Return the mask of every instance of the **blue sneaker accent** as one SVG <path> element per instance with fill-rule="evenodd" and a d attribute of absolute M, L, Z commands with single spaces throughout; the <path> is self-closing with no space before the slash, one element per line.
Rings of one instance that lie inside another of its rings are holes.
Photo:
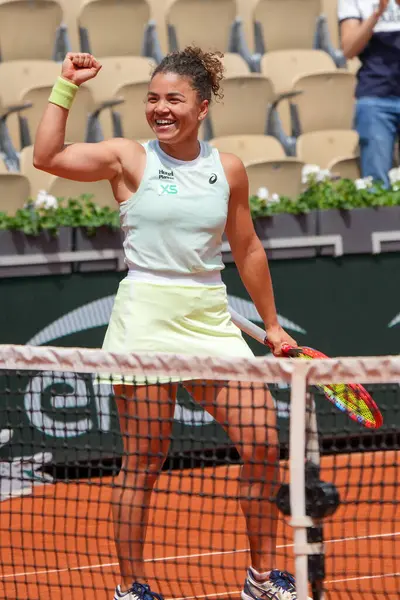
<path fill-rule="evenodd" d="M 297 596 L 294 577 L 289 573 L 285 571 L 271 570 L 269 577 L 266 581 L 260 582 L 255 579 L 249 568 L 241 596 L 242 600 L 297 600 Z"/>
<path fill-rule="evenodd" d="M 115 591 L 114 600 L 118 600 L 122 599 L 127 600 L 164 600 L 162 596 L 156 593 L 151 590 L 149 585 L 145 584 L 142 584 L 138 582 L 134 582 L 131 587 L 127 592 L 123 593 L 118 585 Z"/>

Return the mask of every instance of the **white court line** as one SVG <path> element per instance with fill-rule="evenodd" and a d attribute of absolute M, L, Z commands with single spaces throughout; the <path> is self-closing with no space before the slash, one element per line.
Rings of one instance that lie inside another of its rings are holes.
<path fill-rule="evenodd" d="M 218 593 L 213 593 L 202 595 L 191 596 L 189 597 L 187 596 L 179 598 L 168 598 L 165 600 L 196 600 L 202 598 L 214 597 L 218 596 L 219 597 L 237 595 L 241 594 L 241 590 L 233 590 L 235 591 L 230 591 Z M 395 577 L 400 576 L 400 572 L 395 572 L 397 573 L 392 573 L 376 575 L 366 576 L 351 578 L 332 580 L 326 581 L 325 584 L 334 583 L 345 582 L 362 580 L 371 579 L 376 579 L 388 577 Z"/>
<path fill-rule="evenodd" d="M 37 571 L 15 573 L 11 573 L 6 575 L 0 575 L 0 580 L 8 578 L 25 577 L 37 575 L 87 570 L 102 568 L 106 568 L 118 566 L 118 561 L 111 563 L 102 563 L 90 565 L 74 567 L 69 567 L 61 569 L 52 569 Z M 144 562 L 162 562 L 176 560 L 197 558 L 209 556 L 223 555 L 249 552 L 248 548 L 243 549 L 224 551 L 216 551 L 204 553 L 200 553 L 181 555 L 145 559 Z M 394 533 L 376 534 L 366 536 L 362 536 L 325 540 L 324 544 L 336 543 L 360 540 L 400 536 L 400 532 L 392 532 Z M 293 547 L 293 544 L 287 544 L 283 545 L 278 545 L 276 549 L 280 549 Z M 203 596 L 196 596 L 197 599 Z M 339 581 L 348 581 L 346 580 L 336 580 Z"/>

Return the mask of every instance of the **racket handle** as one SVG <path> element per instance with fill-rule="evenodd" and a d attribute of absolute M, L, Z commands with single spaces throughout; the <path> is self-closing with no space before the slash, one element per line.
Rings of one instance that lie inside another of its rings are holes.
<path fill-rule="evenodd" d="M 267 339 L 265 331 L 261 328 L 241 315 L 229 306 L 229 310 L 233 322 L 239 329 L 255 339 L 261 343 L 267 345 L 271 348 L 271 346 Z"/>

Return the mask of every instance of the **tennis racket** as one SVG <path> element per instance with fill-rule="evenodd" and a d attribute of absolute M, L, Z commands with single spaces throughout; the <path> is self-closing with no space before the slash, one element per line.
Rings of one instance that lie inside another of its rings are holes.
<path fill-rule="evenodd" d="M 350 384 L 323 384 L 315 386 L 324 393 L 325 397 L 341 411 L 346 413 L 353 420 L 368 428 L 378 429 L 384 421 L 382 415 L 374 401 L 368 392 L 362 385 L 348 383 Z M 268 341 L 265 331 L 229 307 L 232 320 L 241 330 L 261 343 L 268 346 L 272 349 L 272 345 Z M 293 347 L 287 344 L 283 344 L 282 349 L 284 356 L 294 358 L 301 358 L 309 360 L 327 358 L 327 356 L 319 351 L 309 347 Z"/>

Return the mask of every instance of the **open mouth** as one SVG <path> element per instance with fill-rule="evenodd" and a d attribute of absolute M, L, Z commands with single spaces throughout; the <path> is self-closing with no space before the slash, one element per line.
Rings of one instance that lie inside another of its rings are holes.
<path fill-rule="evenodd" d="M 176 122 L 176 120 L 170 119 L 156 119 L 154 122 L 157 130 L 160 131 L 167 131 L 171 129 L 172 129 Z"/>

